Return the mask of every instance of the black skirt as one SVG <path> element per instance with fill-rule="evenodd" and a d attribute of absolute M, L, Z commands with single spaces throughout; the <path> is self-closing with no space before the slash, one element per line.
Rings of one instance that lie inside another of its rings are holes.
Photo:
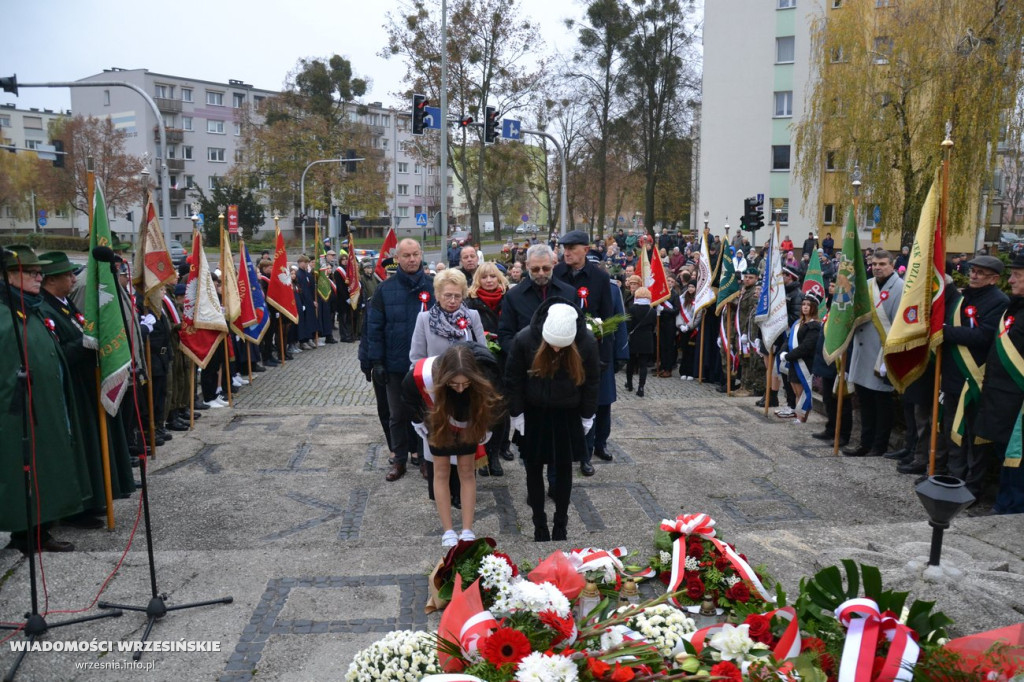
<path fill-rule="evenodd" d="M 525 411 L 525 432 L 519 442 L 523 459 L 529 463 L 540 462 L 552 465 L 556 459 L 569 458 L 575 462 L 582 461 L 586 446 L 580 413 L 576 410 L 563 410 L 528 407 Z"/>

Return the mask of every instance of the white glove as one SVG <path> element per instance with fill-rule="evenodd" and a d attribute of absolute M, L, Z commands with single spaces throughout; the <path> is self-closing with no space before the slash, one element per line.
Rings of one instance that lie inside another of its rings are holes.
<path fill-rule="evenodd" d="M 150 312 L 141 318 L 140 323 L 141 326 L 146 327 L 148 332 L 152 332 L 155 327 L 156 319 Z"/>
<path fill-rule="evenodd" d="M 686 333 L 690 330 L 689 325 L 683 324 L 678 326 L 681 333 Z"/>
<path fill-rule="evenodd" d="M 885 362 L 883 361 L 880 365 L 878 372 L 878 373 L 880 377 L 886 377 L 887 373 L 887 368 Z"/>
<path fill-rule="evenodd" d="M 781 363 L 785 363 L 787 362 L 788 352 L 783 352 L 779 354 L 779 359 Z"/>
<path fill-rule="evenodd" d="M 424 423 L 412 422 L 413 429 L 421 438 L 426 439 L 428 438 L 428 431 Z"/>
<path fill-rule="evenodd" d="M 525 435 L 525 419 L 523 414 L 518 415 L 511 416 L 511 426 L 514 431 L 518 431 L 520 435 Z"/>
<path fill-rule="evenodd" d="M 761 339 L 759 337 L 754 339 L 754 347 L 759 354 L 763 354 L 763 351 L 761 343 Z"/>
<path fill-rule="evenodd" d="M 589 418 L 581 418 L 581 420 L 585 434 L 589 433 L 589 432 L 593 426 L 594 420 L 594 416 Z"/>
<path fill-rule="evenodd" d="M 747 334 L 741 334 L 740 341 L 741 345 L 745 346 L 749 343 L 749 339 Z"/>

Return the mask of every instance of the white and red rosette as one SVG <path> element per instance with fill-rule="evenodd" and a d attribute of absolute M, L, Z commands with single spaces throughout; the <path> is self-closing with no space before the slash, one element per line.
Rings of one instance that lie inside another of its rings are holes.
<path fill-rule="evenodd" d="M 85 318 L 83 314 L 78 312 L 74 313 L 75 320 L 76 320 L 80 326 L 84 326 L 85 322 Z"/>
<path fill-rule="evenodd" d="M 976 325 L 977 308 L 973 305 L 969 305 L 964 308 L 964 312 L 968 318 L 970 328 L 974 328 Z"/>
<path fill-rule="evenodd" d="M 835 610 L 835 616 L 847 630 L 838 676 L 839 682 L 871 682 L 875 679 L 911 681 L 913 677 L 913 671 L 920 653 L 920 648 L 916 640 L 917 635 L 912 629 L 901 623 L 892 612 L 880 612 L 876 602 L 868 598 L 859 598 L 846 601 Z M 876 679 L 872 674 L 880 641 L 883 637 L 890 642 L 889 650 L 881 670 Z"/>
<path fill-rule="evenodd" d="M 589 307 L 588 306 L 587 300 L 589 296 L 589 288 L 582 286 L 577 289 L 577 295 L 580 300 L 581 307 L 585 308 Z"/>
<path fill-rule="evenodd" d="M 674 520 L 663 520 L 659 528 L 667 532 L 680 534 L 673 542 L 672 565 L 671 576 L 666 591 L 672 593 L 678 591 L 685 581 L 686 541 L 687 536 L 694 535 L 709 541 L 726 557 L 742 579 L 750 584 L 760 598 L 769 603 L 774 603 L 777 599 L 768 593 L 753 569 L 734 549 L 716 538 L 715 521 L 707 514 L 701 513 L 681 514 Z M 674 598 L 670 600 L 677 606 L 682 606 Z"/>
<path fill-rule="evenodd" d="M 50 318 L 44 318 L 44 324 L 50 333 L 55 333 L 56 327 L 54 320 Z"/>
<path fill-rule="evenodd" d="M 418 296 L 419 299 L 422 305 L 422 310 L 426 312 L 430 298 L 429 292 L 425 291 L 421 291 Z"/>
<path fill-rule="evenodd" d="M 882 305 L 889 297 L 889 291 L 881 291 L 879 294 L 879 301 L 876 305 L 876 308 Z"/>
<path fill-rule="evenodd" d="M 469 319 L 466 317 L 461 317 L 456 320 L 456 326 L 461 330 L 468 336 L 468 329 L 470 325 Z"/>

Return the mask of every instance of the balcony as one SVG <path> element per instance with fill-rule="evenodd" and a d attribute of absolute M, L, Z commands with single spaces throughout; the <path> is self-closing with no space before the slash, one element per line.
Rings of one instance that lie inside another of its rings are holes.
<path fill-rule="evenodd" d="M 172 172 L 179 172 L 184 171 L 185 167 L 185 162 L 181 159 L 166 159 L 164 162 L 168 170 Z"/>
<path fill-rule="evenodd" d="M 170 201 L 175 202 L 180 202 L 186 200 L 186 189 L 177 189 L 171 188 L 169 191 L 169 197 Z"/>
<path fill-rule="evenodd" d="M 153 97 L 154 101 L 156 104 L 159 111 L 169 113 L 180 113 L 182 110 L 182 104 L 180 100 L 160 97 Z"/>
<path fill-rule="evenodd" d="M 166 128 L 167 144 L 183 143 L 184 139 L 184 130 L 177 128 Z M 158 142 L 160 141 L 159 126 L 154 126 L 154 141 Z"/>

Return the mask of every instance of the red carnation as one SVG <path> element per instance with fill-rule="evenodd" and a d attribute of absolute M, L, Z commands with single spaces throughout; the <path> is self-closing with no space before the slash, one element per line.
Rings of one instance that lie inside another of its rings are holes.
<path fill-rule="evenodd" d="M 742 581 L 735 584 L 727 590 L 725 596 L 729 600 L 741 603 L 747 603 L 751 597 L 750 589 L 745 582 Z"/>
<path fill-rule="evenodd" d="M 771 630 L 771 618 L 762 614 L 749 614 L 743 623 L 749 625 L 749 635 L 752 640 L 771 646 L 774 640 Z"/>
<path fill-rule="evenodd" d="M 694 601 L 700 600 L 704 596 L 705 588 L 703 581 L 697 575 L 692 575 L 687 578 L 686 585 L 686 590 L 687 596 Z"/>
<path fill-rule="evenodd" d="M 605 662 L 599 659 L 587 657 L 586 661 L 589 669 L 595 679 L 601 678 L 610 670 L 610 666 Z"/>
<path fill-rule="evenodd" d="M 620 662 L 616 661 L 615 666 L 610 679 L 614 682 L 630 682 L 635 676 L 635 674 L 631 667 L 626 666 L 622 666 Z"/>
<path fill-rule="evenodd" d="M 742 673 L 734 664 L 728 661 L 723 661 L 714 665 L 710 670 L 710 676 L 722 678 L 731 682 L 742 682 Z"/>
<path fill-rule="evenodd" d="M 515 629 L 502 627 L 497 629 L 482 641 L 479 649 L 484 658 L 490 663 L 496 667 L 509 663 L 517 665 L 532 651 L 529 641 L 525 634 Z"/>
<path fill-rule="evenodd" d="M 687 544 L 687 556 L 699 559 L 704 556 L 704 546 L 702 541 L 698 538 L 691 538 Z"/>

